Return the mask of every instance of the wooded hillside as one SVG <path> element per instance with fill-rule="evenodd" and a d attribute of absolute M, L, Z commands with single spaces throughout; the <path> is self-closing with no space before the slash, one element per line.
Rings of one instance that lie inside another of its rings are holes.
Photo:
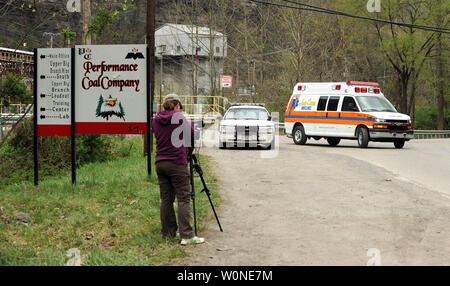
<path fill-rule="evenodd" d="M 224 74 L 233 75 L 233 90 L 227 90 L 224 95 L 234 100 L 236 88 L 257 88 L 255 101 L 266 103 L 269 108 L 282 114 L 293 87 L 298 82 L 321 81 L 344 81 L 351 80 L 379 82 L 385 95 L 397 106 L 399 111 L 412 115 L 417 129 L 448 129 L 450 122 L 450 91 L 448 83 L 449 45 L 449 0 L 422 1 L 418 0 L 381 0 L 381 13 L 371 13 L 367 12 L 367 1 L 355 0 L 322 1 L 302 1 L 272 0 L 277 6 L 258 3 L 270 1 L 230 0 L 190 0 L 176 1 L 158 0 L 156 24 L 173 23 L 205 26 L 228 35 L 228 56 L 224 62 Z M 81 16 L 77 13 L 68 13 L 64 1 L 0 0 L 0 46 L 15 47 L 27 42 L 27 49 L 48 46 L 49 38 L 44 32 L 54 32 L 54 46 L 67 45 L 67 34 L 61 35 L 63 30 L 76 32 L 72 42 L 81 43 Z M 143 43 L 145 39 L 146 0 L 91 0 L 93 16 L 91 21 L 95 44 Z M 413 27 L 354 18 L 328 13 L 324 9 L 336 10 L 355 15 L 417 25 Z M 298 2 L 324 8 L 319 12 L 297 8 L 313 9 Z M 422 29 L 418 26 L 436 27 L 444 30 Z M 251 101 L 250 97 L 238 99 Z M 218 88 L 211 93 L 219 94 Z"/>

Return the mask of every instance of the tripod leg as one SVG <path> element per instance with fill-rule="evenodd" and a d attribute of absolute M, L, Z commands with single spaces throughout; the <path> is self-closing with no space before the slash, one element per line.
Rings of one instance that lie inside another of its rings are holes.
<path fill-rule="evenodd" d="M 207 196 L 214 214 L 219 227 L 220 231 L 223 232 L 219 219 L 216 212 L 212 201 L 210 196 L 210 192 L 206 185 L 206 183 L 203 177 L 203 172 L 201 168 L 195 155 L 193 153 L 191 157 L 190 156 L 191 161 L 190 161 L 192 164 L 192 159 L 195 163 L 196 164 L 192 167 L 195 167 L 195 170 L 198 174 L 201 180 L 203 187 L 202 193 L 203 192 L 205 192 Z M 192 178 L 194 177 L 192 176 L 191 176 Z"/>
<path fill-rule="evenodd" d="M 194 177 L 194 172 L 192 158 L 193 157 L 189 156 L 190 173 L 191 191 L 191 198 L 193 203 L 193 207 L 194 225 L 194 233 L 196 237 L 198 235 L 197 230 L 196 208 L 195 201 L 195 196 Z"/>
<path fill-rule="evenodd" d="M 211 199 L 209 190 L 206 189 L 204 190 L 208 198 L 212 209 L 217 222 L 219 227 L 220 231 L 223 232 L 223 230 L 221 226 L 220 222 L 214 207 L 213 203 Z"/>

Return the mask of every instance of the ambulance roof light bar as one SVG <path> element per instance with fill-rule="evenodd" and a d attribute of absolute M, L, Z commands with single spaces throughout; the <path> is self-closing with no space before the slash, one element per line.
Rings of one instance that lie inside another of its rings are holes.
<path fill-rule="evenodd" d="M 379 84 L 374 82 L 368 82 L 352 81 L 347 81 L 347 85 L 353 85 L 364 86 L 379 87 Z"/>

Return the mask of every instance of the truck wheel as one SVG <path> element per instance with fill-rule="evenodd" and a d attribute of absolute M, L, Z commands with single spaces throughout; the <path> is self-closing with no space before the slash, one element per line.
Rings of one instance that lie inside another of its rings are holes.
<path fill-rule="evenodd" d="M 295 144 L 299 145 L 303 145 L 306 143 L 307 139 L 303 126 L 296 126 L 293 131 L 293 139 Z"/>
<path fill-rule="evenodd" d="M 397 140 L 399 141 L 394 141 L 394 144 L 395 148 L 400 149 L 404 147 L 405 141 L 403 140 Z"/>
<path fill-rule="evenodd" d="M 357 132 L 357 138 L 358 144 L 360 148 L 367 148 L 369 141 L 369 134 L 367 128 L 361 127 L 360 127 Z"/>
<path fill-rule="evenodd" d="M 226 146 L 224 142 L 220 141 L 219 142 L 219 149 L 226 149 Z"/>
<path fill-rule="evenodd" d="M 333 146 L 337 146 L 340 142 L 341 139 L 337 138 L 327 138 L 327 143 L 328 141 L 329 145 Z"/>

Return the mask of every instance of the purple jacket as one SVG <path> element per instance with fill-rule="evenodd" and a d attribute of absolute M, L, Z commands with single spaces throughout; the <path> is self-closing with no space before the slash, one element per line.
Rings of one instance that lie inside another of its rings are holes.
<path fill-rule="evenodd" d="M 164 110 L 157 114 L 152 122 L 153 133 L 155 134 L 156 142 L 156 155 L 155 162 L 167 160 L 172 161 L 177 164 L 186 164 L 188 163 L 187 159 L 188 155 L 187 147 L 191 147 L 191 139 L 194 135 L 194 128 L 179 110 Z M 188 136 L 183 136 L 184 134 L 188 134 Z"/>

